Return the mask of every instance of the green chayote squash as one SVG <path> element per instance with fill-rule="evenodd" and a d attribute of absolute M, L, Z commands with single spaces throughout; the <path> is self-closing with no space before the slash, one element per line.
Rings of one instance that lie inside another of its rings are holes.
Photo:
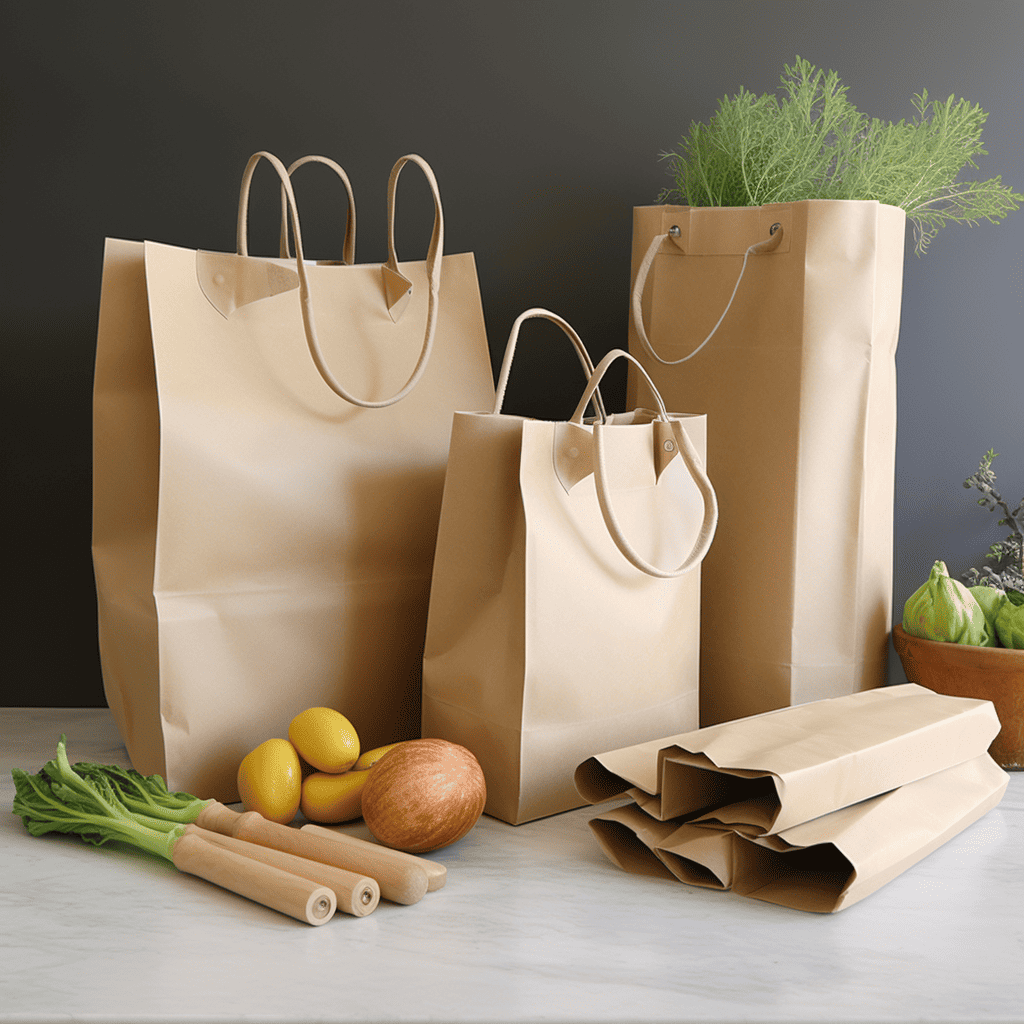
<path fill-rule="evenodd" d="M 1006 600 L 999 609 L 995 622 L 995 629 L 999 639 L 1004 647 L 1020 650 L 1024 648 L 1024 593 L 1009 588 L 1005 594 Z"/>
<path fill-rule="evenodd" d="M 965 585 L 949 577 L 945 563 L 937 560 L 933 565 L 929 578 L 905 603 L 902 626 L 905 632 L 911 635 L 934 641 L 960 643 L 978 646 L 986 645 L 986 619 L 981 606 Z M 991 639 L 987 646 L 992 646 L 995 639 Z"/>
<path fill-rule="evenodd" d="M 978 585 L 967 588 L 981 606 L 986 622 L 986 640 L 981 646 L 999 646 L 995 625 L 996 619 L 1002 607 L 1007 601 L 1006 593 L 1002 589 L 983 585 Z"/>

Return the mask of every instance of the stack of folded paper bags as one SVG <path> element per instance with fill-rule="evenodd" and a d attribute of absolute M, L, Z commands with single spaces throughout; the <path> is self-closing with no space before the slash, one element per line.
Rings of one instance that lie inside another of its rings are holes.
<path fill-rule="evenodd" d="M 597 755 L 580 764 L 574 777 L 578 791 L 591 804 L 625 796 L 633 800 L 596 817 L 589 823 L 606 855 L 623 870 L 665 877 L 808 911 L 835 912 L 863 899 L 980 818 L 1002 799 L 1009 777 L 986 752 L 1001 726 L 991 702 L 946 696 L 910 683 L 790 707 Z"/>

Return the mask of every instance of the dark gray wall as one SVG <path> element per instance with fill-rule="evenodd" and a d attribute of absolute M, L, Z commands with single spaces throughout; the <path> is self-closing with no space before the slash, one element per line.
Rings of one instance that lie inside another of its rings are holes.
<path fill-rule="evenodd" d="M 397 155 L 419 151 L 436 169 L 445 205 L 448 250 L 476 252 L 493 357 L 499 358 L 513 317 L 529 305 L 547 305 L 575 323 L 596 358 L 626 340 L 632 206 L 653 202 L 668 179 L 658 154 L 673 147 L 691 120 L 708 118 L 718 97 L 742 87 L 773 91 L 783 65 L 797 54 L 840 73 L 858 107 L 888 120 L 910 116 L 913 92 L 965 96 L 990 113 L 981 172 L 1024 189 L 1021 138 L 1023 5 L 1018 2 L 689 2 L 678 0 L 351 3 L 337 0 L 41 3 L 7 5 L 0 28 L 2 100 L 4 484 L 8 502 L 6 631 L 0 705 L 102 705 L 90 555 L 90 390 L 104 236 L 146 238 L 198 248 L 232 249 L 238 180 L 249 154 L 267 148 L 287 160 L 316 151 L 344 163 L 358 188 L 360 263 L 383 259 L 385 177 Z M 898 610 L 938 556 L 959 572 L 978 560 L 1000 531 L 960 485 L 989 446 L 996 448 L 1000 482 L 1014 499 L 1024 490 L 1021 211 L 999 226 L 947 229 L 922 259 L 908 252 L 898 361 L 900 390 L 894 601 Z M 564 416 L 575 404 L 578 371 L 569 354 L 525 347 L 507 407 L 536 416 Z M 308 252 L 333 255 L 339 247 L 336 188 L 318 189 L 311 175 L 300 190 Z M 276 191 L 268 174 L 253 207 L 253 251 L 276 251 Z M 412 254 L 425 244 L 429 211 L 405 201 L 400 246 Z"/>

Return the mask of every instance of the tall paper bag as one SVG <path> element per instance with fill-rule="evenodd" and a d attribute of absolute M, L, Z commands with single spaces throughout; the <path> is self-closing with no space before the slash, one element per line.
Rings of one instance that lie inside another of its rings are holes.
<path fill-rule="evenodd" d="M 709 462 L 715 466 L 722 508 L 717 539 L 702 577 L 701 724 L 706 725 L 885 684 L 891 623 L 896 404 L 896 351 L 902 291 L 905 213 L 896 207 L 865 201 L 807 201 L 747 208 L 637 207 L 634 212 L 632 277 L 634 284 L 629 346 L 673 408 L 701 408 L 710 416 Z M 627 400 L 632 402 L 644 384 L 631 372 Z"/>

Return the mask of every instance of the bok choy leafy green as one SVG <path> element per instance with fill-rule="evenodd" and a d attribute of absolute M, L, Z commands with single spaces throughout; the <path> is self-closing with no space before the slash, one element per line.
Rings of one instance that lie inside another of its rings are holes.
<path fill-rule="evenodd" d="M 125 769 L 115 765 L 107 765 L 84 762 L 78 762 L 73 765 L 73 771 L 88 781 L 92 781 L 98 786 L 109 785 L 126 809 L 146 819 L 157 819 L 178 824 L 188 824 L 194 822 L 205 807 L 214 801 L 200 799 L 188 793 L 169 791 L 161 775 L 143 775 L 134 769 Z"/>
<path fill-rule="evenodd" d="M 196 824 L 203 810 L 216 801 L 202 800 L 185 793 L 170 792 L 160 776 L 144 776 L 134 770 L 82 762 L 72 767 L 66 754 L 66 737 L 61 736 L 55 757 L 34 775 L 17 768 L 12 770 L 16 791 L 12 812 L 20 815 L 29 833 L 36 837 L 52 832 L 76 834 L 96 846 L 119 840 L 170 861 L 176 868 L 315 926 L 327 922 L 337 909 L 337 893 L 303 868 L 294 872 L 292 862 L 278 867 L 243 842 L 230 848 L 209 838 L 214 834 Z M 220 808 L 230 816 L 235 812 Z"/>
<path fill-rule="evenodd" d="M 147 814 L 146 809 L 159 810 L 159 804 L 137 800 L 134 811 L 127 806 L 108 777 L 101 772 L 92 772 L 88 778 L 75 771 L 70 764 L 66 752 L 66 737 L 62 735 L 55 756 L 35 776 L 15 767 L 12 771 L 16 789 L 13 811 L 21 817 L 28 831 L 35 837 L 51 832 L 77 834 L 86 841 L 99 846 L 113 840 L 125 842 L 169 860 L 175 843 L 184 832 L 185 821 L 171 821 L 167 817 Z"/>

